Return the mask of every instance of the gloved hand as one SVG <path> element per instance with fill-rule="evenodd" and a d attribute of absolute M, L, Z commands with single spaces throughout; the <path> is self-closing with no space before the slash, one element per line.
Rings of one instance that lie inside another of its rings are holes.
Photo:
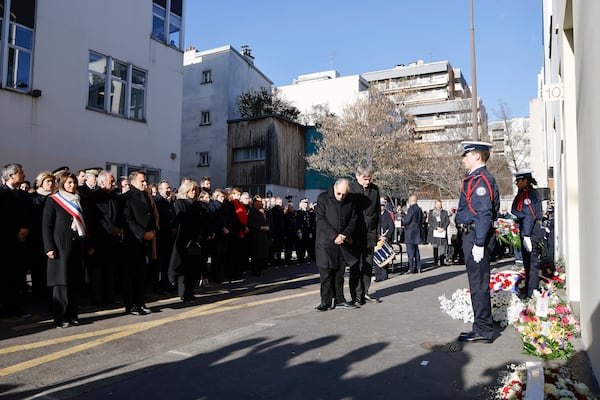
<path fill-rule="evenodd" d="M 473 245 L 472 252 L 473 258 L 476 263 L 478 263 L 483 259 L 484 255 L 484 248 L 483 246 Z"/>
<path fill-rule="evenodd" d="M 532 245 L 531 238 L 528 236 L 524 236 L 523 239 L 523 244 L 526 251 L 530 253 L 532 250 Z"/>

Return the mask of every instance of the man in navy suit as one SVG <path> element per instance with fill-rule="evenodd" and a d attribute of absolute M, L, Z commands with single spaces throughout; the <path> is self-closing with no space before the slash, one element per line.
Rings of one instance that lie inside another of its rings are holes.
<path fill-rule="evenodd" d="M 418 246 L 421 242 L 421 235 L 420 231 L 423 218 L 423 213 L 421 208 L 417 204 L 417 195 L 409 195 L 408 202 L 409 207 L 406 216 L 403 217 L 402 221 L 405 231 L 405 242 L 407 251 L 409 266 L 408 272 L 413 273 L 422 272 L 419 248 Z"/>

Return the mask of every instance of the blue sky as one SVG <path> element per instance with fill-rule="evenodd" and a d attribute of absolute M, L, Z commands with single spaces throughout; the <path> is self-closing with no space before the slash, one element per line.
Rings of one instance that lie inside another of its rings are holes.
<path fill-rule="evenodd" d="M 422 59 L 426 62 L 448 60 L 456 68 L 460 68 L 471 86 L 470 23 L 469 0 L 375 0 L 370 2 L 354 0 L 339 1 L 327 0 L 281 1 L 269 0 L 244 1 L 232 0 L 206 2 L 195 0 L 186 0 L 185 44 L 204 50 L 230 44 L 239 51 L 242 45 L 249 45 L 255 58 L 255 66 L 273 81 L 275 86 L 291 84 L 293 79 L 301 75 L 335 68 L 342 76 L 390 68 Z M 537 76 L 543 64 L 541 0 L 474 0 L 477 68 L 477 90 L 487 109 L 489 121 L 497 120 L 496 111 L 500 101 L 507 103 L 512 117 L 529 117 L 529 99 L 537 96 Z"/>

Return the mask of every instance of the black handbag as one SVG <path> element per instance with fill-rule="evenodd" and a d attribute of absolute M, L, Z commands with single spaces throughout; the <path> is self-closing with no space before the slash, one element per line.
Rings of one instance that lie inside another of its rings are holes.
<path fill-rule="evenodd" d="M 194 240 L 190 240 L 185 246 L 186 250 L 186 254 L 189 256 L 201 256 L 202 254 L 202 248 L 199 242 Z"/>

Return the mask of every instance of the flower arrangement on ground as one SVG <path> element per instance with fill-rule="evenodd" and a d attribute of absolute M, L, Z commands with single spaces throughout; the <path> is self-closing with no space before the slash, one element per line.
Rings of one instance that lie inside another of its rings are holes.
<path fill-rule="evenodd" d="M 541 292 L 536 291 L 521 313 L 518 320 L 514 324 L 517 330 L 521 334 L 524 348 L 524 354 L 534 355 L 546 359 L 567 359 L 573 354 L 574 350 L 572 339 L 580 335 L 580 326 L 567 303 L 548 289 Z M 539 311 L 543 309 L 543 314 Z"/>
<path fill-rule="evenodd" d="M 585 384 L 575 379 L 568 368 L 564 367 L 553 368 L 547 367 L 544 370 L 544 398 L 548 400 L 568 399 L 587 400 L 596 400 L 598 399 Z M 512 399 L 521 399 L 525 398 L 527 387 L 527 370 L 524 364 L 518 365 L 512 364 L 507 367 L 508 371 L 500 377 L 500 387 L 492 393 L 493 399 L 497 400 Z"/>
<path fill-rule="evenodd" d="M 521 288 L 524 287 L 525 281 L 525 272 L 524 268 L 513 270 L 507 270 L 494 272 L 490 274 L 490 291 L 507 291 L 515 293 L 518 293 Z"/>
<path fill-rule="evenodd" d="M 498 239 L 504 243 L 511 246 L 517 250 L 521 248 L 521 240 L 517 223 L 513 219 L 508 219 L 498 218 L 495 222 L 495 232 Z"/>
<path fill-rule="evenodd" d="M 540 261 L 540 271 L 543 281 L 547 283 L 551 283 L 555 287 L 561 289 L 565 287 L 566 279 L 566 272 L 564 262 L 563 260 L 557 260 L 555 261 L 551 259 L 545 258 Z"/>
<path fill-rule="evenodd" d="M 504 327 L 517 321 L 524 307 L 523 302 L 514 293 L 505 291 L 491 291 L 490 297 L 492 308 L 492 319 Z M 438 297 L 442 311 L 449 315 L 452 319 L 459 319 L 466 323 L 473 323 L 474 317 L 469 289 L 458 289 L 452 294 L 450 300 L 444 295 Z"/>

